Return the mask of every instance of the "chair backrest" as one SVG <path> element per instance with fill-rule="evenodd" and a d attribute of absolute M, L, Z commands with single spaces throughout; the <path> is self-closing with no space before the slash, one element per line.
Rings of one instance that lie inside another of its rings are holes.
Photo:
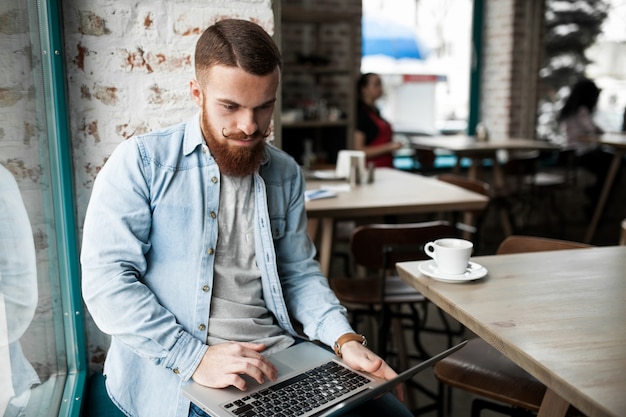
<path fill-rule="evenodd" d="M 480 194 L 488 198 L 491 196 L 491 188 L 488 182 L 477 179 L 473 179 L 460 175 L 445 173 L 447 174 L 441 174 L 436 177 L 438 180 L 449 183 L 473 192 Z M 471 234 L 477 234 L 478 231 L 482 223 L 483 217 L 487 210 L 487 205 L 485 208 L 478 210 L 465 211 L 464 214 L 469 214 L 470 216 L 465 216 L 465 219 L 459 220 L 457 215 L 454 220 L 455 226 L 464 233 L 463 237 L 469 239 Z"/>
<path fill-rule="evenodd" d="M 488 197 L 490 196 L 490 186 L 487 182 L 477 179 L 471 179 L 467 177 L 459 175 L 446 173 L 447 174 L 441 174 L 437 176 L 438 180 L 446 182 Z"/>
<path fill-rule="evenodd" d="M 532 252 L 534 252 L 586 248 L 592 247 L 592 245 L 579 242 L 549 238 L 531 236 L 511 235 L 504 239 L 500 244 L 497 250 L 496 254 L 510 254 Z"/>
<path fill-rule="evenodd" d="M 502 165 L 501 171 L 503 171 L 505 183 L 500 187 L 492 191 L 492 195 L 499 197 L 515 197 L 524 192 L 527 181 L 535 175 L 540 155 L 538 150 L 530 151 L 514 151 L 508 152 L 508 159 Z"/>
<path fill-rule="evenodd" d="M 351 254 L 356 265 L 372 270 L 391 269 L 397 262 L 430 259 L 423 250 L 423 246 L 430 241 L 445 237 L 456 237 L 456 230 L 448 221 L 433 221 L 427 222 L 400 224 L 374 224 L 359 226 L 352 233 L 350 243 Z"/>

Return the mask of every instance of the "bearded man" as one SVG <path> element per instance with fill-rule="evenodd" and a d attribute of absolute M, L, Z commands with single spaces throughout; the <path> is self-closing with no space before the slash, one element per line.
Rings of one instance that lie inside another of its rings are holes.
<path fill-rule="evenodd" d="M 190 121 L 127 140 L 117 147 L 97 177 L 86 215 L 81 256 L 83 297 L 96 324 L 112 338 L 104 369 L 107 391 L 118 408 L 128 416 L 163 417 L 207 416 L 181 394 L 181 388 L 190 378 L 207 387 L 248 389 L 244 374 L 259 382 L 276 379 L 277 369 L 265 356 L 287 348 L 303 339 L 317 340 L 330 347 L 338 343 L 343 360 L 352 367 L 390 380 L 396 373 L 379 357 L 365 347 L 348 322 L 346 311 L 329 287 L 314 258 L 315 249 L 307 234 L 304 201 L 305 182 L 300 168 L 290 156 L 267 143 L 282 66 L 280 52 L 271 38 L 260 26 L 245 20 L 227 19 L 210 26 L 200 37 L 195 52 L 196 79 L 190 81 L 190 95 L 200 110 Z M 389 394 L 362 407 L 379 415 L 411 415 L 393 395 Z M 292 322 L 300 322 L 303 334 L 296 332 Z"/>

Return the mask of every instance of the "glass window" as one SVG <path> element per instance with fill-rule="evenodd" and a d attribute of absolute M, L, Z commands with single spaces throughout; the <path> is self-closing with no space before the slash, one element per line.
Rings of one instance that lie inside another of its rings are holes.
<path fill-rule="evenodd" d="M 0 416 L 15 416 L 25 411 L 27 416 L 51 416 L 77 414 L 76 381 L 76 352 L 81 350 L 76 325 L 80 320 L 80 310 L 72 308 L 72 277 L 67 268 L 68 251 L 75 250 L 64 241 L 66 232 L 73 233 L 74 225 L 66 220 L 58 179 L 71 173 L 59 174 L 58 137 L 54 134 L 60 125 L 54 103 L 56 99 L 50 68 L 56 64 L 47 57 L 52 49 L 48 32 L 50 25 L 46 7 L 58 9 L 56 5 L 34 0 L 4 0 L 0 7 Z"/>

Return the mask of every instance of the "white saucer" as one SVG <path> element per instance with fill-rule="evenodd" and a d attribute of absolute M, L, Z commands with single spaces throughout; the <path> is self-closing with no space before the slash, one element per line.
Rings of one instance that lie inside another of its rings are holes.
<path fill-rule="evenodd" d="M 485 276 L 488 272 L 485 267 L 477 263 L 469 261 L 467 270 L 462 274 L 455 275 L 453 274 L 446 274 L 439 271 L 434 260 L 430 260 L 425 262 L 420 263 L 418 268 L 420 272 L 436 280 L 446 282 L 465 282 L 479 279 Z"/>

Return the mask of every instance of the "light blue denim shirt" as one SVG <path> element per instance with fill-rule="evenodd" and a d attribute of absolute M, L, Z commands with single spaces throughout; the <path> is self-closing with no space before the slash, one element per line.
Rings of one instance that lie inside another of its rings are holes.
<path fill-rule="evenodd" d="M 96 324 L 113 339 L 104 364 L 108 390 L 115 403 L 129 416 L 188 416 L 189 402 L 180 393 L 181 386 L 191 377 L 207 348 L 206 342 L 212 290 L 214 251 L 218 237 L 217 216 L 219 208 L 220 172 L 206 145 L 196 116 L 191 121 L 124 141 L 113 153 L 96 179 L 85 219 L 81 258 L 83 298 Z M 290 318 L 301 323 L 307 337 L 331 345 L 341 335 L 352 330 L 347 319 L 346 312 L 330 289 L 314 258 L 315 248 L 306 233 L 306 216 L 304 208 L 304 180 L 300 169 L 291 157 L 272 146 L 267 146 L 266 159 L 254 177 L 256 259 L 262 275 L 263 295 L 269 310 L 274 314 L 279 325 L 289 333 L 296 336 Z"/>

